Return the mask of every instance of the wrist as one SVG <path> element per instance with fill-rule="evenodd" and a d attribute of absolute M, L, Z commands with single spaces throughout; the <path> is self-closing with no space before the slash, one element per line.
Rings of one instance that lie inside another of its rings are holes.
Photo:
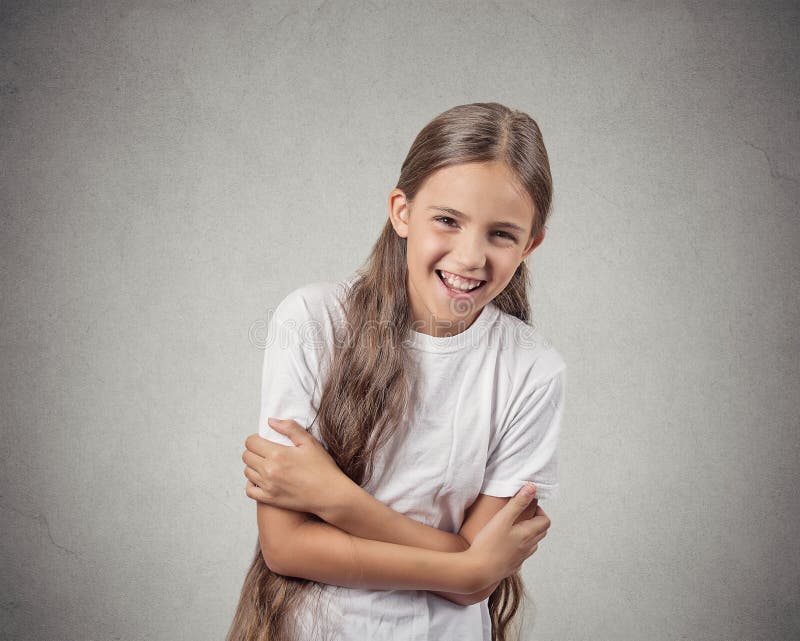
<path fill-rule="evenodd" d="M 485 563 L 482 558 L 473 551 L 468 549 L 463 552 L 458 553 L 462 574 L 463 585 L 465 588 L 465 594 L 473 594 L 485 589 L 493 583 Z"/>
<path fill-rule="evenodd" d="M 324 500 L 317 510 L 316 513 L 321 519 L 332 525 L 339 527 L 342 519 L 349 511 L 353 505 L 354 493 L 360 488 L 348 477 L 343 473 L 337 479 L 336 483 L 331 485 L 326 492 Z"/>

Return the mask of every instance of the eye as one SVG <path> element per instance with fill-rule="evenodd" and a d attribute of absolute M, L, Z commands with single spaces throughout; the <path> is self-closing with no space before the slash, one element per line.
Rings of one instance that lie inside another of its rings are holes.
<path fill-rule="evenodd" d="M 457 227 L 457 222 L 453 218 L 446 216 L 439 216 L 434 218 L 434 220 L 448 227 Z M 502 231 L 494 232 L 499 235 L 499 237 L 510 240 L 514 242 L 518 242 L 515 236 L 508 232 Z"/>
<path fill-rule="evenodd" d="M 515 242 L 516 242 L 516 237 L 509 233 L 504 231 L 499 231 L 495 233 L 501 234 L 502 237 L 509 239 Z"/>

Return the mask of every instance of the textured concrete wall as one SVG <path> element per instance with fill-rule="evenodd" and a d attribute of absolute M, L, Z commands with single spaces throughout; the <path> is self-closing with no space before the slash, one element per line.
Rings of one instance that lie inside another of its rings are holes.
<path fill-rule="evenodd" d="M 798 4 L 753 2 L 508 2 L 330 2 L 5 2 L 0 5 L 0 204 L 2 219 L 1 598 L 3 639 L 47 641 L 222 639 L 257 538 L 253 502 L 244 495 L 242 443 L 256 429 L 262 353 L 257 344 L 259 325 L 288 290 L 308 282 L 341 278 L 362 264 L 386 217 L 386 198 L 414 135 L 431 117 L 458 103 L 495 100 L 527 111 L 540 123 L 550 153 L 556 192 L 547 240 L 532 256 L 535 320 L 569 362 L 569 389 L 561 444 L 562 497 L 545 506 L 554 522 L 547 538 L 525 566 L 530 601 L 524 640 L 774 640 L 800 637 L 798 491 L 798 92 Z"/>

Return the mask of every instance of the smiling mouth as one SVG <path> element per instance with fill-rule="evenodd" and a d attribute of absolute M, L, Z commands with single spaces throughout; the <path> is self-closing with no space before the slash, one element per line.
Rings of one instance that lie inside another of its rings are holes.
<path fill-rule="evenodd" d="M 435 271 L 437 275 L 443 284 L 450 290 L 454 292 L 463 293 L 470 293 L 475 291 L 479 289 L 485 285 L 486 281 L 481 281 L 477 286 L 466 289 L 460 289 L 460 288 L 451 286 L 444 277 L 441 270 L 437 269 Z"/>

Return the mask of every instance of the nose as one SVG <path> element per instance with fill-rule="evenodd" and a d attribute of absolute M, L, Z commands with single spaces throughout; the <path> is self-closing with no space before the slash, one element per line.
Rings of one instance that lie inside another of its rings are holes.
<path fill-rule="evenodd" d="M 482 269 L 485 265 L 486 261 L 485 249 L 481 235 L 477 233 L 461 233 L 453 251 L 453 255 L 461 273 L 467 277 L 471 271 Z"/>

